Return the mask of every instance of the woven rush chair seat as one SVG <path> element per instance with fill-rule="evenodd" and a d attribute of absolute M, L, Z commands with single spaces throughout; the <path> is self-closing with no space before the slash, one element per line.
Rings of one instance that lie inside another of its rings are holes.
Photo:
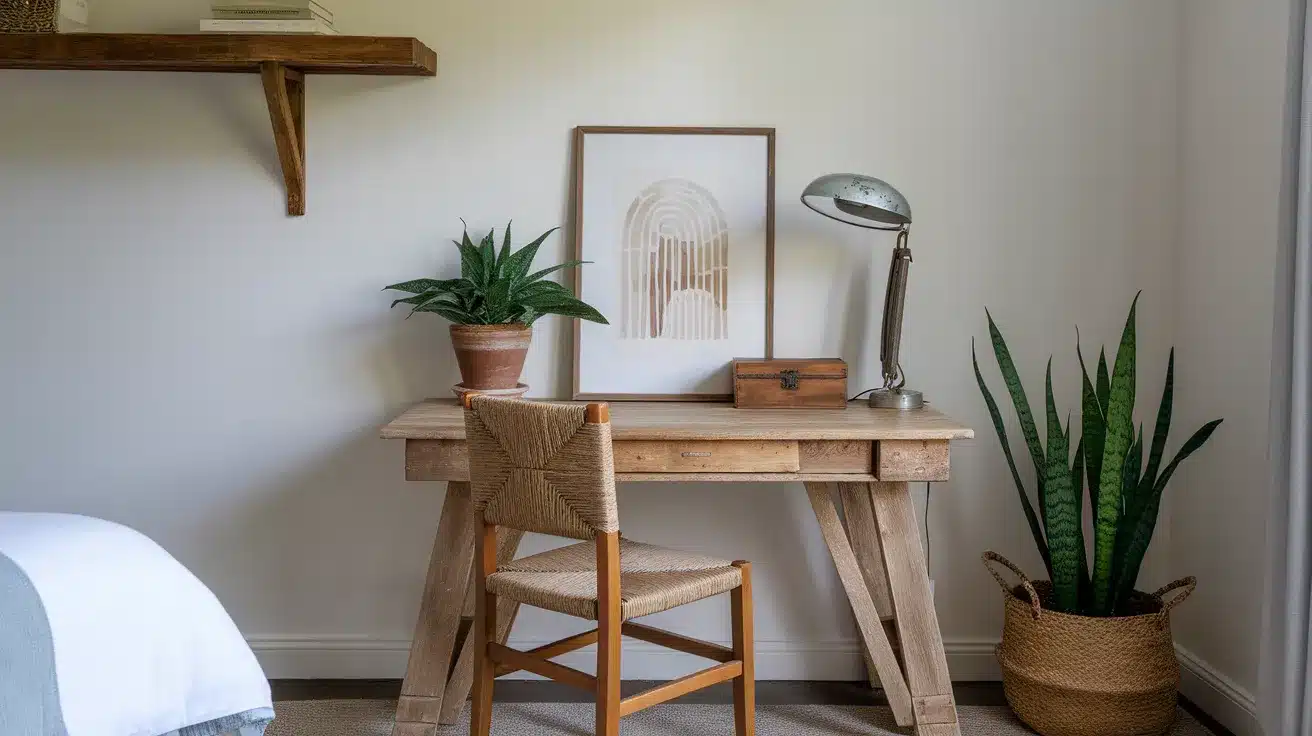
<path fill-rule="evenodd" d="M 661 612 L 734 590 L 742 584 L 742 571 L 730 562 L 694 553 L 669 549 L 621 538 L 619 542 L 621 618 L 627 620 Z M 518 602 L 589 620 L 598 620 L 597 561 L 595 543 L 586 542 L 560 548 L 521 559 L 499 566 L 497 572 L 487 577 L 487 591 Z"/>
<path fill-rule="evenodd" d="M 755 736 L 754 660 L 750 562 L 729 561 L 622 539 L 619 529 L 608 404 L 552 404 L 470 395 L 463 399 L 474 527 L 474 645 L 477 653 L 470 736 L 491 736 L 494 680 L 523 670 L 593 692 L 596 699 L 596 736 L 619 736 L 619 718 L 719 683 L 733 682 L 735 736 Z M 625 635 L 713 661 L 716 665 L 628 698 L 621 697 L 621 638 Z M 700 641 L 629 621 L 722 594 L 729 594 L 733 647 Z M 501 599 L 596 622 L 597 628 L 524 652 L 502 644 L 509 631 Z M 584 541 L 517 560 L 500 550 L 499 526 L 515 530 Z M 551 660 L 592 644 L 597 645 L 595 676 Z"/>

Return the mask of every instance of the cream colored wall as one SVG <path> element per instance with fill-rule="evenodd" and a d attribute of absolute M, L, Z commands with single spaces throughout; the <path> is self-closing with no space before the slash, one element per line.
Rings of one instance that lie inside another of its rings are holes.
<path fill-rule="evenodd" d="M 852 169 L 886 177 L 911 197 L 917 220 L 905 352 L 907 371 L 936 406 L 977 426 L 980 438 L 957 449 L 953 481 L 935 490 L 930 528 L 940 616 L 958 677 L 986 676 L 1001 626 L 1001 597 L 977 560 L 989 548 L 1040 569 L 969 367 L 970 338 L 985 336 L 984 306 L 1003 324 L 1035 399 L 1051 352 L 1066 412 L 1076 410 L 1075 325 L 1089 345 L 1116 340 L 1132 295 L 1142 288 L 1143 394 L 1154 407 L 1177 306 L 1173 245 L 1178 227 L 1178 3 L 1173 0 L 1106 0 L 1096 3 L 831 0 L 672 0 L 657 4 L 627 0 L 338 0 L 332 4 L 344 32 L 417 35 L 440 52 L 437 80 L 311 77 L 308 90 L 309 216 L 284 218 L 282 187 L 258 82 L 253 76 L 0 72 L 0 371 L 0 508 L 78 511 L 130 523 L 160 540 L 217 591 L 277 676 L 399 675 L 443 489 L 402 482 L 400 446 L 375 439 L 375 427 L 412 401 L 444 392 L 458 374 L 440 321 L 389 313 L 380 286 L 416 274 L 455 271 L 459 216 L 480 230 L 514 219 L 522 236 L 566 221 L 570 129 L 577 124 L 772 125 L 778 128 L 778 355 L 842 355 L 854 365 L 854 390 L 877 378 L 878 307 L 890 243 L 812 216 L 796 197 L 819 174 Z M 620 504 L 630 536 L 756 561 L 761 677 L 853 677 L 859 666 L 850 616 L 800 486 L 626 486 Z M 99 0 L 96 23 L 103 30 L 184 30 L 205 11 L 204 1 Z M 539 397 L 565 395 L 569 370 L 565 325 L 550 318 L 541 324 L 524 376 Z M 727 639 L 720 601 L 666 615 L 661 623 L 707 639 Z M 516 638 L 545 639 L 573 626 L 545 615 L 525 615 Z M 658 676 L 675 661 L 642 654 L 625 676 Z M 1206 569 L 1201 561 L 1174 570 L 1159 553 L 1150 582 Z M 564 258 L 566 241 L 553 239 L 542 260 Z"/>
<path fill-rule="evenodd" d="M 1169 519 L 1171 569 L 1200 576 L 1198 594 L 1173 617 L 1177 642 L 1203 675 L 1186 679 L 1186 693 L 1232 721 L 1226 724 L 1239 733 L 1256 733 L 1256 726 L 1242 710 L 1251 708 L 1257 681 L 1270 474 L 1268 459 L 1270 369 L 1273 331 L 1273 296 L 1281 201 L 1291 0 L 1259 0 L 1240 4 L 1221 0 L 1191 0 L 1184 4 L 1181 121 L 1181 233 L 1175 263 L 1178 433 L 1219 416 L 1226 420 L 1209 447 L 1183 467 L 1171 490 L 1175 497 Z"/>

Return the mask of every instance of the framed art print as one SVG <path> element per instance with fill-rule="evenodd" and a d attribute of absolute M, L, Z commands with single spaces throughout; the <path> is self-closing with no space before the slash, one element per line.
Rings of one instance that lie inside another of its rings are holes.
<path fill-rule="evenodd" d="M 573 394 L 576 400 L 723 401 L 732 399 L 731 360 L 741 357 L 773 357 L 774 174 L 775 131 L 768 128 L 688 128 L 578 127 L 574 139 L 576 259 L 592 263 L 580 272 L 577 295 L 609 317 L 610 326 L 576 321 Z"/>

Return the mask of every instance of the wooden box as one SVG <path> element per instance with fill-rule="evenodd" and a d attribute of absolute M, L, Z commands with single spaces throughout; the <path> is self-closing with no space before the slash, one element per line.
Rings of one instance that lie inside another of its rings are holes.
<path fill-rule="evenodd" d="M 737 359 L 733 362 L 735 407 L 747 409 L 760 408 L 822 408 L 845 409 L 847 405 L 847 365 L 841 359 Z"/>

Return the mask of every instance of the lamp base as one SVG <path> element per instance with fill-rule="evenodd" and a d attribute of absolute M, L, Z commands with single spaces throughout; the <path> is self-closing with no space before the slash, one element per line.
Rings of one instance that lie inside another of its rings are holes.
<path fill-rule="evenodd" d="M 872 408 L 901 410 L 905 411 L 920 409 L 924 407 L 924 398 L 921 392 L 912 390 L 880 389 L 871 393 L 868 404 Z"/>

